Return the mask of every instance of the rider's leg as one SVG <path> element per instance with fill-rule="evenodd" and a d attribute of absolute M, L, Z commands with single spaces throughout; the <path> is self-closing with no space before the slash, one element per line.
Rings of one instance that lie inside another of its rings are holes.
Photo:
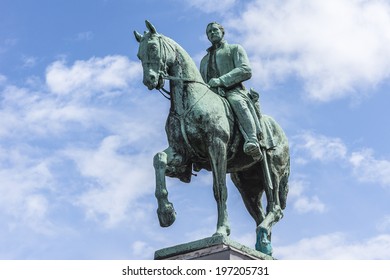
<path fill-rule="evenodd" d="M 232 90 L 227 92 L 226 96 L 233 109 L 234 112 L 243 131 L 243 135 L 245 139 L 244 150 L 245 153 L 257 159 L 262 158 L 259 145 L 258 140 L 256 133 L 256 129 L 255 122 L 253 118 L 252 114 L 248 106 L 248 101 L 245 95 L 241 91 L 237 90 Z"/>

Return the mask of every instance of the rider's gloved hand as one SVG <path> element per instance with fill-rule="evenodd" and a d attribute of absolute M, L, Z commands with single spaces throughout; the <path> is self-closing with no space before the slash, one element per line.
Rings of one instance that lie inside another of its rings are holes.
<path fill-rule="evenodd" d="M 210 79 L 208 83 L 210 87 L 218 87 L 222 86 L 222 81 L 218 78 L 214 78 Z"/>

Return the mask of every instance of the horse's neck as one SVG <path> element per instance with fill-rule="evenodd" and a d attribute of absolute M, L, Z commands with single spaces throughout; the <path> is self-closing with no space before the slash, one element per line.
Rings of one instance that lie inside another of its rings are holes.
<path fill-rule="evenodd" d="M 172 108 L 176 113 L 181 114 L 190 108 L 189 107 L 199 98 L 201 93 L 198 89 L 200 87 L 205 87 L 199 83 L 204 83 L 200 73 L 191 57 L 179 46 L 177 46 L 176 51 L 177 52 L 175 61 L 169 70 L 170 72 L 169 74 L 177 78 L 182 78 L 183 80 L 178 79 L 176 80 L 172 80 L 170 84 L 171 85 L 172 103 Z M 192 82 L 188 82 L 189 79 Z"/>
<path fill-rule="evenodd" d="M 176 51 L 174 62 L 172 63 L 172 67 L 170 68 L 171 72 L 170 74 L 173 76 L 186 79 L 190 79 L 194 81 L 203 82 L 203 80 L 198 69 L 195 64 L 193 60 L 189 55 L 181 46 L 176 43 L 175 46 L 175 53 Z"/>

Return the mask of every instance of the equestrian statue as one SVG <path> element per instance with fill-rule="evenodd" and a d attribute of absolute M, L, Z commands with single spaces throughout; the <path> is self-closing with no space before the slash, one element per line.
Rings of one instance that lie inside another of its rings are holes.
<path fill-rule="evenodd" d="M 206 34 L 212 45 L 201 62 L 199 71 L 191 57 L 181 46 L 171 39 L 157 32 L 155 27 L 146 20 L 147 31 L 142 35 L 134 30 L 135 39 L 139 42 L 138 58 L 142 61 L 143 73 L 143 83 L 149 90 L 157 89 L 170 99 L 170 108 L 165 127 L 169 146 L 163 151 L 156 153 L 153 161 L 156 178 L 156 188 L 155 193 L 158 203 L 157 213 L 161 227 L 168 227 L 176 220 L 176 214 L 173 205 L 168 199 L 165 176 L 177 178 L 186 183 L 190 183 L 192 174 L 203 169 L 213 172 L 213 190 L 217 205 L 218 218 L 215 235 L 229 236 L 230 232 L 227 208 L 227 197 L 226 174 L 230 173 L 232 181 L 239 191 L 246 207 L 256 224 L 256 250 L 272 256 L 271 235 L 272 228 L 283 216 L 283 210 L 286 206 L 290 168 L 290 161 L 288 141 L 284 132 L 274 119 L 260 112 L 259 95 L 252 89 L 248 91 L 242 83 L 252 76 L 247 56 L 242 46 L 235 44 L 230 45 L 223 38 L 225 31 L 220 24 L 213 22 L 206 27 Z M 267 206 L 263 209 L 261 198 L 265 191 Z M 169 91 L 164 88 L 165 80 L 169 81 Z"/>

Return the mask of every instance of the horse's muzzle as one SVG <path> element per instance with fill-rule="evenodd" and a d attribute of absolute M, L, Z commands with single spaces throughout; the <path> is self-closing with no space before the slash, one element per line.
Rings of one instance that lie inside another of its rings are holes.
<path fill-rule="evenodd" d="M 150 90 L 157 88 L 159 83 L 160 77 L 161 76 L 157 74 L 153 71 L 149 71 L 144 73 L 144 77 L 143 82 L 146 87 Z"/>

